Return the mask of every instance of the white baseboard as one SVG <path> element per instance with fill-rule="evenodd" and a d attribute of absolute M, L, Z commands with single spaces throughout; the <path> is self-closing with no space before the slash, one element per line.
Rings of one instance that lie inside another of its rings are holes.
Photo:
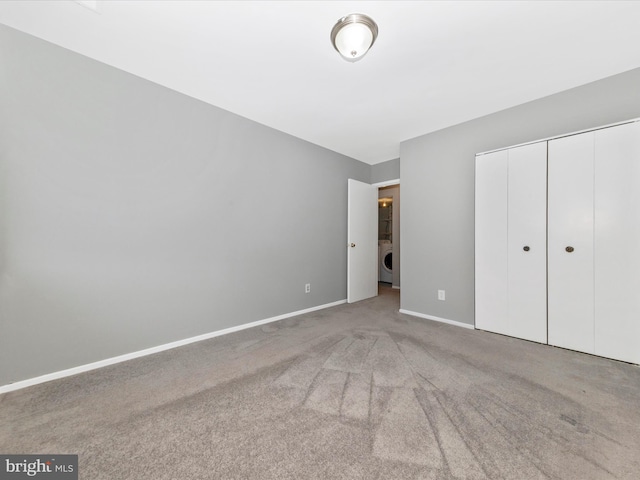
<path fill-rule="evenodd" d="M 0 387 L 0 394 L 9 392 L 46 382 L 74 375 L 145 356 L 223 335 L 258 326 L 315 311 L 335 306 L 346 303 L 346 299 L 297 311 L 220 330 L 161 345 L 130 353 L 59 371 L 6 385 Z"/>
<path fill-rule="evenodd" d="M 392 289 L 398 289 L 399 291 L 400 287 L 398 286 L 392 285 Z"/>
<path fill-rule="evenodd" d="M 471 329 L 475 329 L 474 325 L 472 325 L 465 323 L 451 320 L 434 316 L 422 314 L 420 313 L 402 309 L 400 309 L 399 312 L 405 314 L 421 318 L 439 322 L 448 324 L 464 328 Z"/>

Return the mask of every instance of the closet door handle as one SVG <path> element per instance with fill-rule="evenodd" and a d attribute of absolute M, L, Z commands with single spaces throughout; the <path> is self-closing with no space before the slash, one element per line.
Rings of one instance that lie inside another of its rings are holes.
<path fill-rule="evenodd" d="M 574 247 L 570 246 L 567 246 L 565 249 L 566 252 L 569 253 L 573 252 L 574 251 Z"/>
<path fill-rule="evenodd" d="M 530 247 L 529 246 L 525 246 L 524 245 L 523 250 L 526 252 L 530 251 Z"/>

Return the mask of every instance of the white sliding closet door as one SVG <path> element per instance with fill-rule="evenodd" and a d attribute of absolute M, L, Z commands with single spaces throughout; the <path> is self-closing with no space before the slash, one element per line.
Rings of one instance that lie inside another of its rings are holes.
<path fill-rule="evenodd" d="M 546 268 L 546 229 L 547 141 L 508 149 L 508 311 L 509 335 L 542 343 L 547 343 Z"/>
<path fill-rule="evenodd" d="M 640 121 L 628 124 L 600 130 L 595 133 L 595 346 L 595 354 L 640 364 Z"/>
<path fill-rule="evenodd" d="M 594 140 L 595 132 L 590 132 L 548 141 L 548 340 L 549 344 L 594 354 Z"/>
<path fill-rule="evenodd" d="M 476 328 L 508 335 L 507 306 L 507 205 L 508 193 L 507 189 L 508 175 L 507 167 L 508 155 L 507 150 L 476 156 L 476 201 L 475 224 L 475 324 Z"/>

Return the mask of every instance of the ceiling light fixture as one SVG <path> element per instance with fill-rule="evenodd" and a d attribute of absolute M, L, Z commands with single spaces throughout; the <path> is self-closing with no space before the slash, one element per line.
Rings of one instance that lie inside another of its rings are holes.
<path fill-rule="evenodd" d="M 336 23 L 331 32 L 331 40 L 334 47 L 342 56 L 346 60 L 352 62 L 357 61 L 363 57 L 374 43 L 378 34 L 378 28 L 376 23 L 367 15 L 354 13 L 343 17 Z"/>

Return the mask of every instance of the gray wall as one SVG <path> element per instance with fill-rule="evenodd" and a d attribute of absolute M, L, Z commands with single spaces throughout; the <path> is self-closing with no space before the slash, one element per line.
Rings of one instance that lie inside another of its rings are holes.
<path fill-rule="evenodd" d="M 401 262 L 402 288 L 401 309 L 469 324 L 474 323 L 474 157 L 476 153 L 634 118 L 640 117 L 640 68 L 471 121 L 406 141 L 401 144 L 402 195 L 401 220 L 402 255 Z M 437 289 L 446 289 L 446 301 L 437 301 Z"/>
<path fill-rule="evenodd" d="M 376 164 L 371 167 L 371 183 L 373 184 L 383 182 L 390 180 L 395 180 L 400 178 L 400 160 L 399 158 Z"/>
<path fill-rule="evenodd" d="M 237 325 L 346 299 L 346 231 L 347 177 L 370 182 L 370 166 L 240 117 L 6 27 L 0 28 L 0 385 Z M 304 283 L 312 283 L 312 293 L 304 294 Z"/>

